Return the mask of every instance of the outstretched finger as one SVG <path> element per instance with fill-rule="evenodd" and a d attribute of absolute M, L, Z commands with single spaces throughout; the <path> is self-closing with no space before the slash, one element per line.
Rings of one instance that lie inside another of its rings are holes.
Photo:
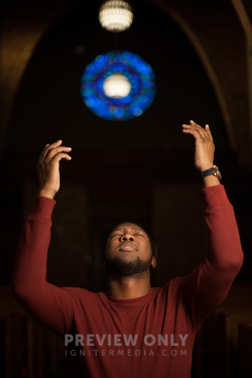
<path fill-rule="evenodd" d="M 208 134 L 206 134 L 206 129 L 205 129 L 201 126 L 192 120 L 191 119 L 190 124 L 194 127 L 196 127 L 199 131 L 201 133 L 202 137 L 204 137 Z"/>
<path fill-rule="evenodd" d="M 46 155 L 47 155 L 49 151 L 61 145 L 62 144 L 62 140 L 59 140 L 51 144 L 46 144 L 46 145 L 43 150 L 40 156 L 38 161 L 39 163 L 44 160 Z"/>
<path fill-rule="evenodd" d="M 209 138 L 213 141 L 213 139 L 210 129 L 210 127 L 207 123 L 205 126 L 205 129 Z"/>
<path fill-rule="evenodd" d="M 190 120 L 190 124 L 197 127 L 202 128 L 201 126 L 194 121 L 192 120 Z"/>
<path fill-rule="evenodd" d="M 73 149 L 71 147 L 61 146 L 57 147 L 55 147 L 49 150 L 48 151 L 47 155 L 44 158 L 44 162 L 48 163 L 50 161 L 58 154 L 65 152 L 69 152 Z"/>
<path fill-rule="evenodd" d="M 66 153 L 64 152 L 60 152 L 56 154 L 55 154 L 53 158 L 51 159 L 51 163 L 56 164 L 54 163 L 58 163 L 61 160 L 63 159 L 70 160 L 72 159 L 72 157 Z"/>
<path fill-rule="evenodd" d="M 184 133 L 193 135 L 196 138 L 194 139 L 198 139 L 202 138 L 201 134 L 200 134 L 199 130 L 196 129 L 191 127 L 186 127 L 191 125 L 183 125 L 183 130 L 182 130 Z"/>
<path fill-rule="evenodd" d="M 206 129 L 205 129 L 201 126 L 192 120 L 190 120 L 190 124 L 189 127 L 190 127 L 197 130 L 200 135 L 202 139 L 208 139 L 209 137 L 208 133 L 206 131 Z"/>
<path fill-rule="evenodd" d="M 194 135 L 195 137 L 205 139 L 207 136 L 205 130 L 200 126 L 194 123 L 195 124 L 189 123 L 191 124 L 182 124 L 184 134 L 185 133 L 190 133 Z M 189 131 L 190 129 L 191 131 L 191 132 Z M 189 121 L 192 122 L 194 121 Z"/>

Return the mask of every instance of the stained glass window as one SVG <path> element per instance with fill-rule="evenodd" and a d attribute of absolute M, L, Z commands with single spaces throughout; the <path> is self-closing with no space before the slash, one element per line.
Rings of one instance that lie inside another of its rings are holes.
<path fill-rule="evenodd" d="M 109 120 L 128 120 L 141 115 L 153 102 L 156 92 L 156 86 L 155 75 L 150 65 L 139 56 L 128 51 L 111 51 L 105 54 L 97 56 L 86 68 L 81 79 L 81 94 L 86 105 L 92 112 L 99 116 Z"/>

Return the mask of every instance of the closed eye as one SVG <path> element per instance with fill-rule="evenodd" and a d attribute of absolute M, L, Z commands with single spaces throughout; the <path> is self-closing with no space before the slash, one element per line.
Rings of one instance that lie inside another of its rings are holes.
<path fill-rule="evenodd" d="M 117 236 L 122 236 L 122 234 L 114 234 L 109 238 L 111 239 Z"/>
<path fill-rule="evenodd" d="M 139 236 L 144 238 L 146 237 L 142 234 L 136 233 L 132 235 L 135 236 Z"/>

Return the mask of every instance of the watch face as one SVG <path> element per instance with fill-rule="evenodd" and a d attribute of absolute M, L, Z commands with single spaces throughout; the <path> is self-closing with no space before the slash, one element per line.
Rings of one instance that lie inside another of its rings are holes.
<path fill-rule="evenodd" d="M 218 171 L 218 176 L 217 176 L 220 181 L 222 178 L 222 176 L 219 170 Z"/>
<path fill-rule="evenodd" d="M 215 174 L 214 174 L 220 181 L 222 178 L 222 177 L 219 169 L 215 164 L 213 167 L 215 170 Z"/>

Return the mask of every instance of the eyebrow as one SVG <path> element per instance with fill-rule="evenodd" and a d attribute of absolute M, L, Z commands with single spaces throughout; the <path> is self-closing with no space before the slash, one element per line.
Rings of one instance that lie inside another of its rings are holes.
<path fill-rule="evenodd" d="M 144 230 L 134 227 L 130 227 L 130 229 L 142 232 L 144 233 Z M 113 231 L 112 233 L 117 231 L 125 229 L 123 228 L 125 227 L 120 227 L 122 228 L 119 228 Z"/>

